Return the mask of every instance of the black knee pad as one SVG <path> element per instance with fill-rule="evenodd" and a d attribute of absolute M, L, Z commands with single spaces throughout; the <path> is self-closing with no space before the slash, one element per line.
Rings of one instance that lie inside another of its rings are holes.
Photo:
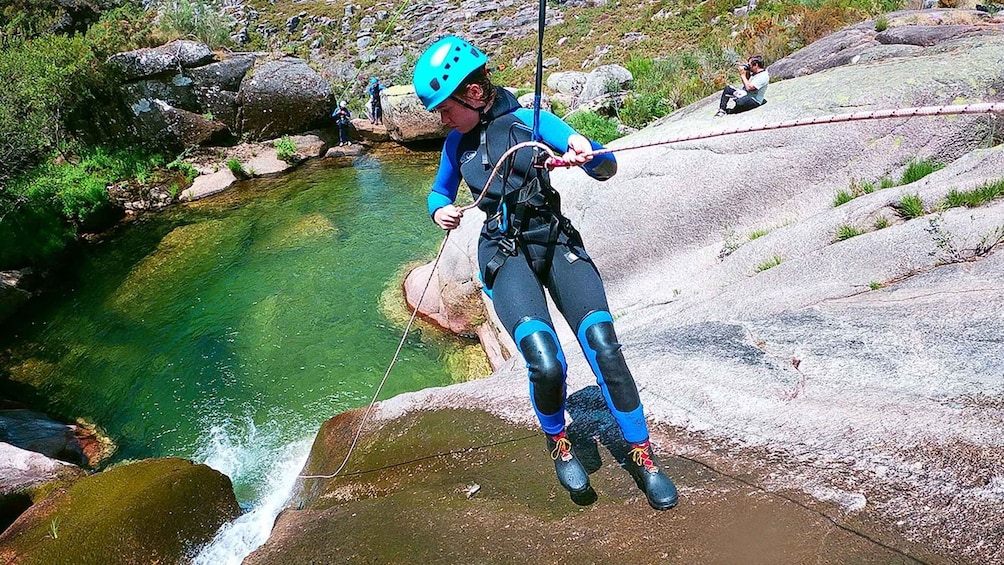
<path fill-rule="evenodd" d="M 617 341 L 612 321 L 601 321 L 585 329 L 585 335 L 588 347 L 595 351 L 596 364 L 613 402 L 615 408 L 622 412 L 629 412 L 636 409 L 640 404 L 637 388 L 621 351 L 621 346 Z"/>
<path fill-rule="evenodd" d="M 545 331 L 538 331 L 527 335 L 521 339 L 519 346 L 528 366 L 529 379 L 533 384 L 534 395 L 533 400 L 537 410 L 544 414 L 553 414 L 562 408 L 565 392 L 565 371 L 559 355 L 560 349 L 552 333 Z"/>

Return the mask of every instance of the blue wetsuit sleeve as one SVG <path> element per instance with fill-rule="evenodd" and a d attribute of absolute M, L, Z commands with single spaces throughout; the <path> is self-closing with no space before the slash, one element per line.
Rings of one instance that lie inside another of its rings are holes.
<path fill-rule="evenodd" d="M 459 166 L 455 158 L 461 135 L 457 131 L 452 131 L 447 136 L 441 156 L 440 165 L 427 200 L 429 215 L 433 216 L 438 209 L 453 203 L 456 198 L 461 176 Z"/>
<path fill-rule="evenodd" d="M 562 153 L 568 151 L 568 137 L 579 133 L 553 113 L 540 111 L 540 132 L 543 142 Z M 594 158 L 582 166 L 586 173 L 598 180 L 608 180 L 616 171 L 616 160 L 612 153 L 605 153 Z M 515 111 L 515 116 L 526 125 L 532 127 L 533 121 L 533 109 L 522 108 Z M 603 149 L 603 145 L 590 139 L 593 150 Z"/>

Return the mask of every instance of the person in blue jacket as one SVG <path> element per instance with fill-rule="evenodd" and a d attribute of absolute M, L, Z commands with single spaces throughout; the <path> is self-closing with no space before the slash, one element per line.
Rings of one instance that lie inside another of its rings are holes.
<path fill-rule="evenodd" d="M 386 87 L 380 83 L 378 77 L 372 77 L 367 88 L 367 93 L 369 96 L 369 116 L 371 124 L 382 124 L 382 103 L 380 93 Z"/>
<path fill-rule="evenodd" d="M 545 288 L 577 337 L 597 379 L 606 403 L 631 449 L 626 466 L 639 481 L 651 506 L 662 511 L 677 505 L 677 489 L 660 468 L 649 441 L 649 434 L 636 384 L 628 368 L 618 343 L 601 278 L 585 249 L 579 233 L 561 212 L 559 194 L 552 188 L 546 169 L 539 166 L 532 147 L 517 152 L 502 169 L 507 173 L 494 181 L 478 207 L 487 214 L 478 242 L 478 260 L 483 285 L 501 321 L 526 361 L 532 406 L 542 427 L 560 484 L 574 496 L 592 492 L 587 474 L 565 433 L 566 363 L 545 299 Z M 453 204 L 462 178 L 477 198 L 497 161 L 512 145 L 532 139 L 533 110 L 521 108 L 512 93 L 491 83 L 486 69 L 487 57 L 479 49 L 459 37 L 447 36 L 432 44 L 418 60 L 413 77 L 415 91 L 427 110 L 439 112 L 443 124 L 452 128 L 445 141 L 436 178 L 428 198 L 428 209 L 435 224 L 448 231 L 460 225 L 462 210 Z M 616 173 L 617 164 L 612 154 L 590 155 L 602 146 L 579 134 L 552 113 L 539 112 L 539 130 L 543 142 L 561 154 L 568 164 L 581 167 L 593 178 L 604 181 Z"/>

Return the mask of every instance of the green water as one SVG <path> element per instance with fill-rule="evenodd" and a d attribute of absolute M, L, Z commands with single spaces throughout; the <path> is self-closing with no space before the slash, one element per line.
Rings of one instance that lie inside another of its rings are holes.
<path fill-rule="evenodd" d="M 425 196 L 436 166 L 435 155 L 413 154 L 359 159 L 350 167 L 335 168 L 327 161 L 313 163 L 280 178 L 251 181 L 219 197 L 143 217 L 102 242 L 88 246 L 79 264 L 67 276 L 73 287 L 27 310 L 0 348 L 10 355 L 4 363 L 13 381 L 33 386 L 41 408 L 65 417 L 81 417 L 100 426 L 118 445 L 115 460 L 167 456 L 220 460 L 244 467 L 235 481 L 244 500 L 251 497 L 268 458 L 279 456 L 288 444 L 309 437 L 325 418 L 369 402 L 401 338 L 403 324 L 390 322 L 380 297 L 398 296 L 403 265 L 432 258 L 443 235 L 425 215 Z M 451 382 L 443 363 L 444 349 L 413 331 L 380 398 Z"/>

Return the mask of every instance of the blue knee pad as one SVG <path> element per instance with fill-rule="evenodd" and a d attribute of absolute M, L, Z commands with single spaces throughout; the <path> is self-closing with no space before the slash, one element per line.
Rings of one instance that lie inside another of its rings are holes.
<path fill-rule="evenodd" d="M 565 381 L 567 364 L 556 335 L 552 327 L 542 320 L 531 318 L 523 321 L 514 329 L 514 339 L 527 364 L 531 403 L 544 432 L 552 435 L 561 432 L 565 427 L 564 407 L 566 394 Z"/>
<path fill-rule="evenodd" d="M 594 373 L 608 407 L 627 441 L 633 443 L 645 441 L 649 435 L 636 384 L 626 364 L 614 331 L 612 317 L 608 311 L 593 311 L 580 322 L 577 337 L 585 355 Z"/>

